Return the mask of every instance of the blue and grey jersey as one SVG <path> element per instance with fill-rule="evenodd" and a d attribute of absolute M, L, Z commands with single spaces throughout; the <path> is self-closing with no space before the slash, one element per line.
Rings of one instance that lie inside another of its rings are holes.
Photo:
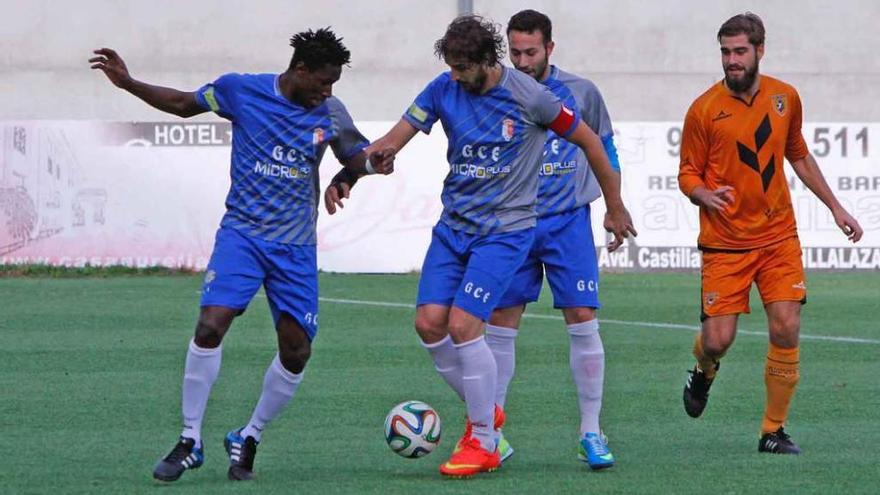
<path fill-rule="evenodd" d="M 444 181 L 442 194 L 443 212 L 440 220 L 456 230 L 479 234 L 507 232 L 533 227 L 536 222 L 536 209 L 538 174 L 548 126 L 564 121 L 570 124 L 559 131 L 566 135 L 572 132 L 578 123 L 577 116 L 565 108 L 553 93 L 532 78 L 515 70 L 503 68 L 500 83 L 480 96 L 467 92 L 446 72 L 434 79 L 418 96 L 402 118 L 420 130 L 428 134 L 434 123 L 440 120 L 448 140 L 447 158 L 450 170 Z"/>
<path fill-rule="evenodd" d="M 602 194 L 599 185 L 589 166 L 586 155 L 578 146 L 561 138 L 554 133 L 548 132 L 540 175 L 539 196 L 537 208 L 539 216 L 551 215 L 573 210 L 597 199 Z M 581 118 L 600 138 L 613 168 L 619 171 L 619 164 L 616 150 L 614 146 L 612 123 L 600 92 L 593 82 L 551 66 L 550 73 L 543 83 L 567 106 L 576 110 Z"/>
<path fill-rule="evenodd" d="M 226 74 L 199 89 L 195 94 L 199 104 L 232 122 L 231 187 L 226 199 L 226 211 L 220 226 L 233 228 L 251 236 L 274 242 L 303 245 L 316 245 L 316 223 L 318 210 L 319 180 L 318 167 L 328 144 L 341 162 L 362 151 L 370 143 L 355 127 L 346 109 L 338 99 L 331 97 L 319 106 L 307 109 L 288 100 L 281 93 L 276 74 Z"/>

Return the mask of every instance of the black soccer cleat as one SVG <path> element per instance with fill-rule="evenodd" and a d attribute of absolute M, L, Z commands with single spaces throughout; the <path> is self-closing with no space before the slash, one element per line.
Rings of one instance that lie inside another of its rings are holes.
<path fill-rule="evenodd" d="M 240 434 L 242 430 L 233 430 L 228 433 L 224 441 L 224 446 L 230 460 L 230 466 L 228 470 L 228 478 L 234 481 L 249 480 L 253 479 L 253 465 L 256 453 L 258 442 L 252 437 L 242 438 Z"/>
<path fill-rule="evenodd" d="M 778 454 L 799 454 L 803 451 L 791 440 L 789 435 L 785 433 L 782 426 L 775 432 L 763 434 L 759 441 L 758 450 L 760 452 Z"/>
<path fill-rule="evenodd" d="M 688 371 L 689 375 L 683 391 L 683 400 L 686 413 L 691 417 L 696 418 L 701 415 L 707 404 L 708 400 L 709 390 L 714 379 L 708 378 L 702 370 L 695 366 L 693 370 Z M 720 366 L 720 363 L 716 363 L 715 367 L 716 373 Z"/>
<path fill-rule="evenodd" d="M 204 457 L 202 449 L 195 447 L 195 442 L 192 438 L 180 437 L 178 442 L 168 455 L 158 462 L 154 468 L 153 475 L 155 479 L 168 482 L 173 482 L 180 478 L 185 470 L 198 468 L 204 463 Z"/>

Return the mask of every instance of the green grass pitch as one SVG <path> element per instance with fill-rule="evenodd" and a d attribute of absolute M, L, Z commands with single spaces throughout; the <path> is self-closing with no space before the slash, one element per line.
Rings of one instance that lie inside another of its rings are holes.
<path fill-rule="evenodd" d="M 413 303 L 417 276 L 322 275 L 321 328 L 302 387 L 288 409 L 267 430 L 256 459 L 256 481 L 241 485 L 227 481 L 223 435 L 246 421 L 258 397 L 264 371 L 274 353 L 275 342 L 266 300 L 258 296 L 224 342 L 223 366 L 209 402 L 203 433 L 206 444 L 206 465 L 164 486 L 151 479 L 152 465 L 171 448 L 179 431 L 179 393 L 185 349 L 196 321 L 200 276 L 77 278 L 0 278 L 0 424 L 3 434 L 1 493 L 388 493 L 702 493 L 876 493 L 880 486 L 877 447 L 880 443 L 880 311 L 880 277 L 875 273 L 813 273 L 808 276 L 809 300 L 803 315 L 801 350 L 801 380 L 786 429 L 806 452 L 798 457 L 759 455 L 756 450 L 764 399 L 763 366 L 767 343 L 759 300 L 753 293 L 753 313 L 740 320 L 741 333 L 725 361 L 704 416 L 694 421 L 681 408 L 681 390 L 691 358 L 692 329 L 649 326 L 653 323 L 698 324 L 698 274 L 604 275 L 602 329 L 607 358 L 603 427 L 618 462 L 613 469 L 593 473 L 575 459 L 578 415 L 568 364 L 567 336 L 562 321 L 550 318 L 526 318 L 517 345 L 517 371 L 509 393 L 507 437 L 517 452 L 499 471 L 469 480 L 442 479 L 437 470 L 462 430 L 463 407 L 437 375 L 412 328 L 413 308 L 363 305 L 326 300 L 337 299 Z M 399 458 L 386 447 L 381 433 L 385 414 L 392 405 L 407 399 L 420 399 L 436 407 L 444 423 L 443 439 L 437 452 L 416 461 Z M 558 315 L 546 297 L 528 309 L 531 315 Z"/>

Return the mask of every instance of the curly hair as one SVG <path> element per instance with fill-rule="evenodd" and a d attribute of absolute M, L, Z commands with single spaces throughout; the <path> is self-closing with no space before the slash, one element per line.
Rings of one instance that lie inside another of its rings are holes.
<path fill-rule="evenodd" d="M 443 37 L 435 42 L 434 50 L 439 59 L 461 58 L 473 63 L 495 66 L 502 60 L 506 53 L 500 25 L 478 15 L 465 15 L 457 18 L 450 23 Z"/>
<path fill-rule="evenodd" d="M 314 31 L 310 29 L 292 36 L 289 45 L 295 49 L 290 64 L 290 69 L 294 69 L 298 62 L 302 62 L 308 70 L 312 71 L 322 68 L 326 65 L 342 66 L 350 63 L 350 52 L 342 43 L 342 38 L 338 37 L 329 27 Z"/>

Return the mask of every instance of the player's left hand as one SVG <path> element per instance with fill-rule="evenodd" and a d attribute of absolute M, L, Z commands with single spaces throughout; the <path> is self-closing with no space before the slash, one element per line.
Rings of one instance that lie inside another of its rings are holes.
<path fill-rule="evenodd" d="M 385 148 L 380 150 L 370 152 L 369 157 L 370 163 L 377 174 L 388 175 L 394 172 L 395 149 L 391 148 Z"/>
<path fill-rule="evenodd" d="M 857 220 L 853 217 L 843 208 L 839 208 L 832 211 L 833 217 L 837 225 L 850 241 L 854 243 L 859 241 L 863 234 L 863 230 Z"/>
<path fill-rule="evenodd" d="M 327 212 L 331 215 L 335 214 L 337 207 L 341 209 L 345 207 L 341 199 L 348 199 L 350 194 L 350 185 L 344 182 L 340 181 L 338 182 L 332 182 L 327 188 L 324 193 L 324 201 Z"/>
<path fill-rule="evenodd" d="M 623 243 L 623 241 L 631 235 L 635 237 L 638 235 L 635 229 L 630 214 L 622 204 L 618 207 L 614 208 L 609 208 L 605 215 L 604 222 L 604 226 L 605 230 L 613 234 L 614 239 L 607 244 L 608 251 L 612 252 L 619 248 Z"/>
<path fill-rule="evenodd" d="M 124 89 L 130 85 L 132 80 L 126 65 L 121 56 L 115 51 L 109 48 L 103 48 L 92 51 L 96 56 L 89 59 L 89 63 L 92 63 L 91 68 L 101 70 L 114 85 L 120 88 Z"/>

